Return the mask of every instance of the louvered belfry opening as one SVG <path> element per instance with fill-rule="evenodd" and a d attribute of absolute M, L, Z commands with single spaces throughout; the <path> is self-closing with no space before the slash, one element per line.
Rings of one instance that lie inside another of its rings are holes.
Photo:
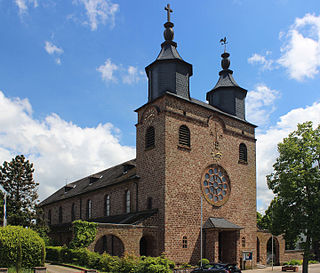
<path fill-rule="evenodd" d="M 190 131 L 188 127 L 184 125 L 182 125 L 181 127 L 180 125 L 179 132 L 179 144 L 182 145 L 190 147 Z"/>
<path fill-rule="evenodd" d="M 239 160 L 242 161 L 247 162 L 247 148 L 245 144 L 243 143 L 241 143 L 239 147 Z"/>
<path fill-rule="evenodd" d="M 145 148 L 151 148 L 155 146 L 155 131 L 154 127 L 151 126 L 147 128 L 146 135 L 145 144 Z"/>

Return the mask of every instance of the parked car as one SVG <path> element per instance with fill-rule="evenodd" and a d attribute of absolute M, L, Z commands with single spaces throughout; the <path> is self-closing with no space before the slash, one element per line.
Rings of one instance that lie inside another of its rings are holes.
<path fill-rule="evenodd" d="M 237 266 L 236 264 L 227 264 L 219 263 L 215 263 L 213 264 L 209 264 L 205 265 L 201 268 L 197 268 L 190 272 L 193 273 L 241 273 L 241 271 Z"/>

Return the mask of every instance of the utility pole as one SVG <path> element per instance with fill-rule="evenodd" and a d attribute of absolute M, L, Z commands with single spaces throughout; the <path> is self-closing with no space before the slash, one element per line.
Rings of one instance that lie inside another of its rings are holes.
<path fill-rule="evenodd" d="M 200 233 L 200 268 L 202 268 L 202 260 L 203 252 L 202 254 L 203 250 L 203 241 L 202 237 L 203 221 L 203 199 L 201 195 L 201 218 Z"/>

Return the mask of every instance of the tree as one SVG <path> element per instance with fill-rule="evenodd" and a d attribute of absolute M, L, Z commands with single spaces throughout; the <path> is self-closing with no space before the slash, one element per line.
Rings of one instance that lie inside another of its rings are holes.
<path fill-rule="evenodd" d="M 35 217 L 35 211 L 36 201 L 38 197 L 37 190 L 38 185 L 33 179 L 33 164 L 26 160 L 23 155 L 19 155 L 14 158 L 9 163 L 5 161 L 1 167 L 0 165 L 0 184 L 7 193 L 7 214 L 8 224 L 13 225 L 31 226 L 32 221 Z"/>
<path fill-rule="evenodd" d="M 283 233 L 286 239 L 291 239 L 296 238 L 301 234 L 306 235 L 306 241 L 303 246 L 304 253 L 303 262 L 303 273 L 308 273 L 308 261 L 311 256 L 311 243 L 319 240 L 320 236 L 320 158 L 320 125 L 314 130 L 312 122 L 307 122 L 302 124 L 298 124 L 298 129 L 293 132 L 278 145 L 279 156 L 273 166 L 274 170 L 271 174 L 267 176 L 268 187 L 274 192 L 275 198 L 272 202 L 269 208 L 272 212 L 272 220 L 271 231 L 275 234 Z"/>

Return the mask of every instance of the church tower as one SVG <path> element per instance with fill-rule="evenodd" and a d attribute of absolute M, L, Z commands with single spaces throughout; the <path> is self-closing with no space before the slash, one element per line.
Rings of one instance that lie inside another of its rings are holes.
<path fill-rule="evenodd" d="M 146 225 L 155 227 L 146 232 L 145 236 L 150 238 L 148 245 L 151 255 L 159 255 L 163 252 L 178 263 L 197 263 L 200 258 L 200 246 L 201 200 L 203 200 L 203 256 L 214 262 L 222 261 L 240 263 L 243 251 L 252 252 L 255 260 L 256 238 L 256 191 L 255 126 L 245 120 L 245 97 L 247 91 L 239 86 L 232 77 L 232 72 L 229 68 L 229 53 L 222 53 L 222 70 L 219 74 L 218 82 L 212 90 L 207 93 L 207 102 L 194 99 L 190 96 L 189 79 L 192 74 L 192 66 L 181 58 L 177 50 L 177 45 L 173 40 L 173 24 L 170 20 L 170 5 L 166 7 L 168 15 L 164 33 L 165 40 L 161 45 L 161 50 L 156 60 L 146 67 L 148 79 L 148 102 L 136 110 L 138 114 L 137 131 L 137 174 L 140 178 L 137 187 L 138 211 L 157 209 L 156 215 L 146 221 Z"/>

